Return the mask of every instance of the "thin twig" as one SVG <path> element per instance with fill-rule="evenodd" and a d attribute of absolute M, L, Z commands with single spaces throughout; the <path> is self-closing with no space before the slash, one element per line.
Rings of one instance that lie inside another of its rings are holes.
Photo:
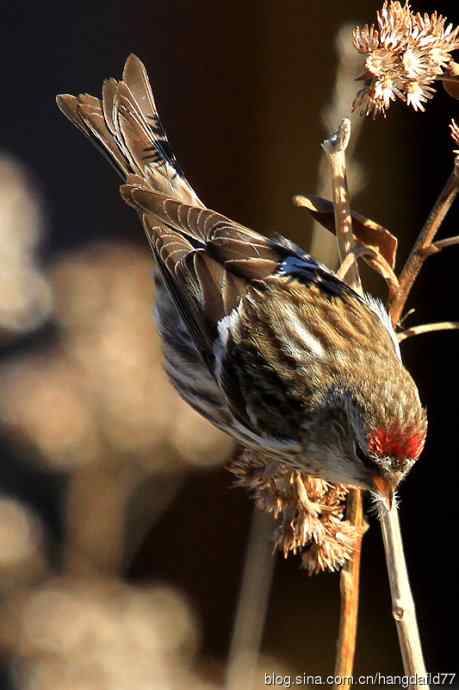
<path fill-rule="evenodd" d="M 444 322 L 438 322 L 429 324 L 425 324 L 412 327 L 405 330 L 398 334 L 398 341 L 401 342 L 411 337 L 426 333 L 438 331 L 453 330 L 459 330 L 459 322 L 446 321 Z"/>
<path fill-rule="evenodd" d="M 268 603 L 275 561 L 272 551 L 271 535 L 272 531 L 272 517 L 254 507 L 241 587 L 228 660 L 225 686 L 225 690 L 251 690 L 254 686 L 259 653 Z"/>
<path fill-rule="evenodd" d="M 434 239 L 459 190 L 459 182 L 456 169 L 454 169 L 447 181 L 428 217 L 419 235 L 407 260 L 400 276 L 400 288 L 389 302 L 390 313 L 394 326 L 398 323 L 412 287 L 428 255 Z"/>
<path fill-rule="evenodd" d="M 437 253 L 445 248 L 456 245 L 459 245 L 459 236 L 452 237 L 437 241 L 431 245 L 434 249 L 433 253 Z"/>
<path fill-rule="evenodd" d="M 354 243 L 352 231 L 352 221 L 347 184 L 345 152 L 350 139 L 351 129 L 351 121 L 346 117 L 341 123 L 337 131 L 322 143 L 322 147 L 328 156 L 332 171 L 333 196 L 335 207 L 335 228 L 337 240 L 339 258 L 341 262 L 353 251 Z M 358 268 L 355 263 L 348 273 L 348 283 L 357 291 L 362 292 L 362 288 Z"/>
<path fill-rule="evenodd" d="M 426 677 L 426 672 L 416 615 L 404 554 L 398 512 L 395 507 L 390 510 L 383 510 L 381 516 L 381 526 L 384 544 L 386 563 L 390 584 L 393 616 L 396 623 L 405 674 L 417 678 Z M 432 252 L 433 241 L 459 190 L 457 172 L 455 168 L 447 181 L 425 223 L 402 270 L 399 289 L 391 296 L 389 313 L 393 324 L 398 324 L 413 285 L 426 259 Z M 416 688 L 421 687 L 416 680 L 410 686 Z"/>
<path fill-rule="evenodd" d="M 365 252 L 358 252 L 358 250 L 348 254 L 343 261 L 336 272 L 337 277 L 341 280 L 345 281 L 348 273 L 350 269 L 357 261 L 357 259 Z"/>
<path fill-rule="evenodd" d="M 389 289 L 389 293 L 396 291 L 399 286 L 398 278 L 389 264 L 382 254 L 371 247 L 360 242 L 354 240 L 354 247 L 350 253 L 346 255 L 335 275 L 342 280 L 346 279 L 352 266 L 357 263 L 358 259 L 363 258 L 369 266 L 383 277 L 387 284 Z"/>
<path fill-rule="evenodd" d="M 392 610 L 397 629 L 405 674 L 416 679 L 427 676 L 416 616 L 414 601 L 412 596 L 403 548 L 398 511 L 394 508 L 382 511 L 381 520 L 386 562 L 389 577 L 392 600 Z M 389 313 L 394 326 L 399 322 L 412 287 L 427 257 L 436 251 L 432 249 L 435 237 L 459 190 L 457 172 L 455 168 L 447 181 L 425 223 L 404 266 L 400 278 L 400 286 L 390 301 Z M 422 327 L 415 327 L 404 332 L 401 338 L 422 332 Z M 421 687 L 416 680 L 410 686 L 416 688 Z M 422 686 L 427 690 L 428 685 Z"/>
<path fill-rule="evenodd" d="M 398 513 L 395 508 L 389 511 L 384 509 L 381 516 L 381 525 L 385 550 L 385 555 L 391 590 L 393 615 L 396 623 L 405 674 L 419 678 L 426 675 L 426 671 L 416 617 L 415 608 L 410 586 L 403 549 Z M 438 250 L 433 249 L 434 239 L 459 190 L 459 183 L 456 167 L 448 179 L 425 223 L 402 270 L 399 289 L 390 301 L 389 313 L 394 326 L 398 323 L 415 280 L 428 256 Z M 438 330 L 432 324 L 405 330 L 399 337 L 400 340 L 430 330 Z M 411 687 L 420 687 L 416 682 Z"/>
<path fill-rule="evenodd" d="M 347 504 L 346 519 L 356 526 L 361 525 L 361 532 L 357 537 L 352 559 L 348 560 L 341 570 L 340 577 L 340 617 L 335 668 L 335 673 L 342 681 L 339 686 L 344 688 L 344 679 L 352 676 L 355 655 L 359 602 L 361 548 L 363 535 L 367 528 L 363 515 L 363 508 L 361 491 L 354 490 L 350 492 Z"/>
<path fill-rule="evenodd" d="M 384 508 L 380 519 L 392 600 L 392 614 L 396 624 L 405 674 L 419 680 L 412 683 L 409 687 L 428 689 L 426 684 L 422 685 L 421 677 L 427 677 L 416 617 L 415 607 L 408 576 L 399 521 L 399 512 L 395 506 L 390 511 Z"/>
<path fill-rule="evenodd" d="M 337 277 L 344 281 L 345 281 L 350 270 L 354 263 L 357 263 L 358 259 L 365 256 L 369 256 L 372 252 L 371 248 L 365 245 L 355 246 L 352 252 L 346 255 L 339 268 L 336 272 Z"/>
<path fill-rule="evenodd" d="M 361 57 L 353 47 L 352 38 L 353 23 L 344 23 L 338 30 L 335 40 L 337 60 L 333 92 L 321 111 L 320 118 L 325 131 L 330 133 L 344 113 L 348 112 L 355 95 L 355 75 L 361 67 Z M 310 253 L 314 256 L 321 256 L 323 262 L 328 266 L 332 267 L 336 265 L 336 240 L 315 222 L 313 226 L 310 249 Z M 361 192 L 367 183 L 369 177 L 364 174 L 362 166 L 352 155 L 364 126 L 364 118 L 355 118 L 352 127 L 352 139 L 347 150 L 352 158 L 349 168 L 352 178 L 351 182 L 353 193 Z M 317 194 L 322 197 L 328 194 L 330 176 L 328 162 L 323 156 L 319 164 L 317 187 Z"/>
<path fill-rule="evenodd" d="M 364 527 L 361 490 L 351 489 L 348 497 L 347 510 L 348 520 L 355 526 L 356 534 L 353 555 L 341 570 L 340 579 L 341 607 L 335 671 L 335 675 L 341 679 L 352 674 L 355 655 L 359 601 L 360 568 L 361 550 Z M 343 266 L 351 256 L 346 274 L 349 284 L 361 294 L 362 288 L 356 257 L 358 253 L 352 231 L 352 221 L 346 175 L 346 167 L 345 152 L 350 139 L 351 129 L 350 120 L 344 118 L 335 134 L 323 142 L 322 146 L 328 156 L 332 171 L 332 183 L 335 208 L 335 229 L 339 256 Z"/>
<path fill-rule="evenodd" d="M 416 617 L 415 608 L 410 586 L 403 549 L 398 512 L 395 508 L 389 511 L 385 510 L 381 516 L 381 524 L 391 591 L 393 615 L 396 623 L 405 674 L 419 678 L 426 675 L 426 671 Z M 398 323 L 415 280 L 428 256 L 453 243 L 446 240 L 439 241 L 435 249 L 433 241 L 459 190 L 456 167 L 448 179 L 417 239 L 400 276 L 400 288 L 390 301 L 390 316 L 394 326 Z M 445 324 L 432 324 L 408 329 L 399 335 L 399 340 L 424 332 L 436 330 Z M 412 687 L 422 687 L 415 681 Z"/>
<path fill-rule="evenodd" d="M 403 548 L 398 512 L 395 508 L 389 511 L 385 510 L 381 516 L 381 524 L 391 591 L 393 616 L 396 623 L 405 674 L 418 678 L 427 676 L 416 617 L 414 601 L 412 596 Z M 456 167 L 448 179 L 417 239 L 400 276 L 400 288 L 390 301 L 390 316 L 394 326 L 398 323 L 415 280 L 428 256 L 454 243 L 443 239 L 434 245 L 433 241 L 459 190 Z M 432 324 L 408 329 L 399 335 L 399 340 L 424 332 L 437 330 L 446 324 Z M 422 687 L 416 681 L 411 687 Z"/>
<path fill-rule="evenodd" d="M 399 283 L 398 278 L 391 267 L 385 259 L 383 255 L 377 252 L 373 252 L 370 256 L 364 258 L 366 263 L 376 272 L 380 274 L 385 281 L 388 288 L 388 301 L 396 295 L 399 288 Z"/>

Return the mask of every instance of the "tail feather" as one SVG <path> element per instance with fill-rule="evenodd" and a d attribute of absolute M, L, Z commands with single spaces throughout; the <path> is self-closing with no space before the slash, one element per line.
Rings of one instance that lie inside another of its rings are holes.
<path fill-rule="evenodd" d="M 144 116 L 150 126 L 154 128 L 160 124 L 156 105 L 146 69 L 141 61 L 135 55 L 131 54 L 127 59 L 123 71 L 123 82 L 128 85 L 130 91 L 141 112 Z"/>
<path fill-rule="evenodd" d="M 199 227 L 198 219 L 201 214 L 209 214 L 184 176 L 172 152 L 159 117 L 145 68 L 138 58 L 132 55 L 126 61 L 121 82 L 112 78 L 103 83 L 101 100 L 86 94 L 75 97 L 68 94 L 57 96 L 57 104 L 63 113 L 110 161 L 123 179 L 122 195 L 126 202 L 135 207 L 142 219 L 145 232 L 155 259 L 157 284 L 156 297 L 156 315 L 163 342 L 166 371 L 181 396 L 197 411 L 222 429 L 231 430 L 232 418 L 225 397 L 215 379 L 211 365 L 212 349 L 197 305 L 199 285 L 192 272 L 188 273 L 186 268 L 189 263 L 196 267 L 198 278 L 224 282 L 224 304 L 229 310 L 235 301 L 230 303 L 228 295 L 236 297 L 235 287 L 242 282 L 232 276 L 225 280 L 224 271 L 210 257 L 206 265 L 201 256 L 195 256 L 199 248 L 202 254 L 205 244 L 204 228 Z M 217 290 L 204 286 L 203 292 L 208 302 L 218 308 L 222 301 Z M 140 193 L 154 195 L 154 211 L 139 204 L 136 196 Z M 188 215 L 190 228 L 182 217 L 183 233 L 173 231 L 183 213 Z M 185 296 L 178 286 L 179 279 L 190 292 L 190 298 Z M 157 213 L 162 201 L 165 205 L 164 212 Z M 169 208 L 169 202 L 178 206 Z"/>
<path fill-rule="evenodd" d="M 104 118 L 109 129 L 113 136 L 115 135 L 116 129 L 113 119 L 114 103 L 118 87 L 118 82 L 115 78 L 104 79 L 102 90 L 102 105 Z"/>
<path fill-rule="evenodd" d="M 85 93 L 76 97 L 68 94 L 58 96 L 56 100 L 59 108 L 68 119 L 95 144 L 110 161 L 123 179 L 132 174 L 144 178 L 144 182 L 153 190 L 167 195 L 189 204 L 203 206 L 178 165 L 159 117 L 152 91 L 144 65 L 136 56 L 130 55 L 125 64 L 122 81 L 111 78 L 104 82 L 102 92 L 102 101 Z"/>

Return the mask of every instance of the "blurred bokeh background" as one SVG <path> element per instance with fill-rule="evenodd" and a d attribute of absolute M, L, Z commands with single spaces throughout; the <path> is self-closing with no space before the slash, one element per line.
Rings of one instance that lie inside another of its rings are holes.
<path fill-rule="evenodd" d="M 368 0 L 347 2 L 166 0 L 59 3 L 2 2 L 1 44 L 3 53 L 0 152 L 0 627 L 1 690 L 208 689 L 222 688 L 241 580 L 252 504 L 223 467 L 235 448 L 179 400 L 162 373 L 158 338 L 152 321 L 153 287 L 151 262 L 137 218 L 118 198 L 118 180 L 102 158 L 56 110 L 55 93 L 99 92 L 103 78 L 120 75 L 124 60 L 132 50 L 146 63 L 170 140 L 187 175 L 206 204 L 264 232 L 280 231 L 312 250 L 318 258 L 333 263 L 330 239 L 290 203 L 293 193 L 328 193 L 321 164 L 320 143 L 328 128 L 348 113 L 354 94 L 354 63 L 346 24 L 371 20 L 379 3 Z M 405 361 L 416 378 L 429 413 L 430 433 L 424 457 L 401 490 L 401 522 L 429 671 L 456 671 L 458 406 L 458 335 L 448 333 L 422 336 L 403 345 Z M 400 240 L 400 261 L 404 257 L 453 165 L 447 125 L 458 105 L 440 90 L 424 115 L 394 107 L 386 121 L 355 122 L 352 180 L 354 207 L 392 229 Z M 277 559 L 256 683 L 263 688 L 263 673 L 332 673 L 339 602 L 337 575 L 306 576 L 296 559 Z M 357 672 L 399 673 L 401 669 L 378 524 L 374 518 L 364 544 Z M 430 259 L 412 294 L 410 324 L 459 318 L 456 247 Z M 438 10 L 459 22 L 457 2 L 416 3 L 417 9 Z M 445 224 L 443 236 L 459 232 L 457 208 Z M 385 294 L 380 280 L 367 276 L 373 293 Z"/>

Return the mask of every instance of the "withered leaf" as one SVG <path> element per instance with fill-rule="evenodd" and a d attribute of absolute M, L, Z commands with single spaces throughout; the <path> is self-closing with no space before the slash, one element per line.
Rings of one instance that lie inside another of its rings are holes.
<path fill-rule="evenodd" d="M 398 240 L 389 230 L 372 220 L 355 211 L 351 211 L 353 223 L 353 233 L 355 240 L 377 251 L 393 269 L 395 265 Z M 294 205 L 306 208 L 311 215 L 322 225 L 333 233 L 335 232 L 334 204 L 330 201 L 324 198 L 313 195 L 298 195 L 293 198 Z"/>
<path fill-rule="evenodd" d="M 442 79 L 443 86 L 446 92 L 452 97 L 457 100 L 459 100 L 459 78 L 458 77 L 454 78 Z"/>

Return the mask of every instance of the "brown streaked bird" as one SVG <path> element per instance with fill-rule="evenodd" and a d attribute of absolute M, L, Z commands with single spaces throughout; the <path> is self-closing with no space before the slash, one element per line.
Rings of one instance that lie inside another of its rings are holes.
<path fill-rule="evenodd" d="M 158 114 L 145 67 L 133 54 L 125 64 L 122 80 L 105 80 L 101 100 L 89 95 L 58 95 L 57 102 L 63 113 L 106 155 L 124 180 L 120 190 L 124 200 L 138 211 L 155 260 L 157 284 L 156 316 L 163 344 L 166 371 L 180 395 L 201 414 L 243 444 L 261 451 L 299 470 L 328 481 L 373 490 L 391 503 L 393 492 L 419 456 L 425 443 L 427 422 L 414 381 L 401 362 L 397 340 L 384 306 L 369 296 L 362 297 L 294 243 L 279 235 L 271 240 L 204 206 L 186 179 L 171 150 Z"/>

